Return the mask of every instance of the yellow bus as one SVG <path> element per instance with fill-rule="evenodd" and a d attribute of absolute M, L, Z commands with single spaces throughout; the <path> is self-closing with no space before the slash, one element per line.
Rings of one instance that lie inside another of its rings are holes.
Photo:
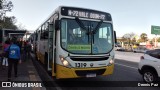
<path fill-rule="evenodd" d="M 52 76 L 58 78 L 56 79 L 68 78 L 89 77 L 95 77 L 99 75 L 109 75 L 113 73 L 114 67 L 114 59 L 115 55 L 114 51 L 114 47 L 116 39 L 115 31 L 113 29 L 112 19 L 110 14 L 109 13 L 96 10 L 76 7 L 63 6 L 59 6 L 48 19 L 40 25 L 35 32 L 34 35 L 30 35 L 35 37 L 35 41 L 34 45 L 37 59 L 45 65 L 46 69 L 52 73 Z"/>

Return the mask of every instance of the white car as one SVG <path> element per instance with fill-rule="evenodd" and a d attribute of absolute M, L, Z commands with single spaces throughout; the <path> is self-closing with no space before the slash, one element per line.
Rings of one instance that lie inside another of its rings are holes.
<path fill-rule="evenodd" d="M 158 80 L 160 76 L 160 49 L 156 49 L 154 50 L 150 50 L 145 52 L 143 56 L 140 57 L 141 60 L 140 60 L 138 69 L 139 73 L 143 76 L 143 80 L 148 83 L 149 83 L 153 82 L 158 81 Z"/>
<path fill-rule="evenodd" d="M 125 51 L 125 49 L 121 46 L 119 45 L 115 45 L 115 50 L 118 51 Z"/>

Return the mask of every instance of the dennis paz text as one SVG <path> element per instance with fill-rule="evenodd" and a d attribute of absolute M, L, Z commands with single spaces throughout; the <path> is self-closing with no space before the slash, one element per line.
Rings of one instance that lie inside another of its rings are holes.
<path fill-rule="evenodd" d="M 138 83 L 138 86 L 145 87 L 158 87 L 158 83 Z"/>

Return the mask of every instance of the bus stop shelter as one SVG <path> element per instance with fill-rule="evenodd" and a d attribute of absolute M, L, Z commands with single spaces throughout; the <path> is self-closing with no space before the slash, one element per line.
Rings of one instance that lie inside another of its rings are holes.
<path fill-rule="evenodd" d="M 5 41 L 6 39 L 14 37 L 20 38 L 24 38 L 23 37 L 27 31 L 28 30 L 20 30 L 6 29 L 0 29 L 0 45 L 2 45 Z"/>

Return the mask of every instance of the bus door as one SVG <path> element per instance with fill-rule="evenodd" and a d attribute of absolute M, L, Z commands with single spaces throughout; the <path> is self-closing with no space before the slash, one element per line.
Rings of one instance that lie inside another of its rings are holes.
<path fill-rule="evenodd" d="M 53 49 L 55 48 L 54 43 L 54 29 L 53 25 L 54 27 L 53 23 L 51 24 L 49 24 L 49 30 L 48 34 L 49 32 L 48 36 L 49 34 L 48 41 L 48 67 L 47 65 L 48 69 L 48 70 L 52 70 L 53 61 L 54 57 Z"/>
<path fill-rule="evenodd" d="M 40 40 L 40 31 L 38 31 L 37 35 L 36 48 L 36 54 L 37 60 L 41 60 L 38 58 L 40 58 L 39 53 L 40 52 L 39 49 L 40 42 L 39 44 Z"/>

